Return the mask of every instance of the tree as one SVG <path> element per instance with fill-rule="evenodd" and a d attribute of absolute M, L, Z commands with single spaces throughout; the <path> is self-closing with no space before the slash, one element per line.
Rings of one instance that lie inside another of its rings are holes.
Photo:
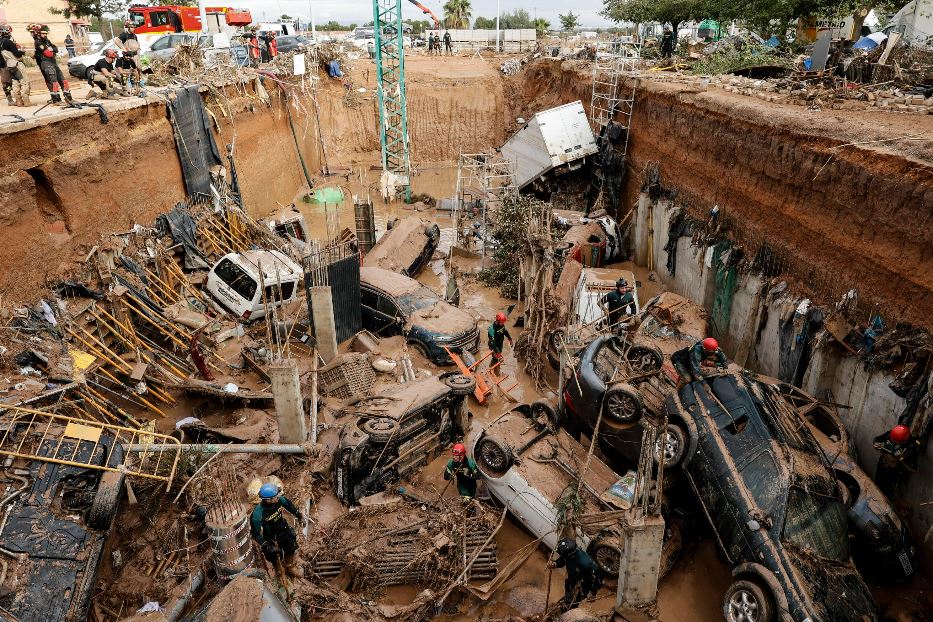
<path fill-rule="evenodd" d="M 444 14 L 444 23 L 447 28 L 469 28 L 472 8 L 469 0 L 450 0 L 443 6 Z"/>
<path fill-rule="evenodd" d="M 508 12 L 501 14 L 500 19 L 500 28 L 505 29 L 529 29 L 534 27 L 534 23 L 531 16 L 526 9 L 517 9 L 510 13 Z"/>
<path fill-rule="evenodd" d="M 579 16 L 574 14 L 571 10 L 566 15 L 562 14 L 558 14 L 559 22 L 560 20 L 562 30 L 566 31 L 570 31 L 575 29 L 578 25 L 578 21 Z"/>
<path fill-rule="evenodd" d="M 617 22 L 630 22 L 634 23 L 649 22 L 670 23 L 675 34 L 681 24 L 688 21 L 699 20 L 709 17 L 726 17 L 718 13 L 731 2 L 737 7 L 741 4 L 748 6 L 743 0 L 720 0 L 719 6 L 708 3 L 704 0 L 604 0 L 604 9 L 601 13 L 606 17 Z M 777 4 L 783 0 L 764 0 Z"/>
<path fill-rule="evenodd" d="M 538 37 L 544 36 L 550 28 L 550 22 L 543 18 L 537 18 L 534 22 L 534 27 L 537 33 Z"/>
<path fill-rule="evenodd" d="M 280 17 L 280 21 L 285 22 L 289 22 L 295 19 L 291 16 L 283 13 Z"/>
<path fill-rule="evenodd" d="M 128 0 L 65 0 L 64 6 L 61 9 L 55 8 L 53 12 L 64 14 L 65 17 L 72 18 L 92 16 L 97 18 L 99 22 L 103 22 L 103 14 L 120 14 L 124 13 L 128 4 Z"/>
<path fill-rule="evenodd" d="M 496 25 L 495 18 L 488 18 L 480 16 L 475 19 L 473 27 L 476 29 L 495 29 Z"/>

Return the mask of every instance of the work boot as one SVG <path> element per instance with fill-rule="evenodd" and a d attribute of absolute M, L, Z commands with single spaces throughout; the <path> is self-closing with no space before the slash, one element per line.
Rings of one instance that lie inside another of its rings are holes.
<path fill-rule="evenodd" d="M 293 553 L 284 556 L 283 563 L 287 574 L 292 577 L 299 578 L 303 578 L 304 574 L 302 569 L 298 562 L 297 554 Z"/>
<path fill-rule="evenodd" d="M 11 93 L 6 93 L 6 98 L 9 106 L 13 106 L 16 105 L 13 97 Z"/>
<path fill-rule="evenodd" d="M 50 93 L 51 97 L 48 103 L 49 104 L 58 104 L 62 103 L 61 95 L 58 92 L 54 91 Z"/>
<path fill-rule="evenodd" d="M 69 104 L 73 104 L 73 99 L 71 94 L 69 90 L 64 90 L 63 93 L 64 97 L 64 101 Z"/>

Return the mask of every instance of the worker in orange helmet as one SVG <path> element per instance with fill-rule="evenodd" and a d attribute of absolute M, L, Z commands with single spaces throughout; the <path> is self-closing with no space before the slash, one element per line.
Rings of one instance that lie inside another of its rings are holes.
<path fill-rule="evenodd" d="M 476 495 L 477 487 L 477 482 L 480 477 L 480 473 L 474 461 L 466 456 L 466 447 L 461 443 L 455 443 L 452 449 L 452 457 L 447 463 L 444 474 L 444 479 L 448 481 L 455 477 L 458 491 L 458 492 L 463 499 L 467 500 L 471 499 Z"/>
<path fill-rule="evenodd" d="M 488 346 L 492 354 L 493 361 L 491 367 L 496 368 L 503 362 L 503 355 L 504 341 L 507 339 L 510 345 L 513 346 L 513 340 L 508 330 L 505 325 L 507 318 L 504 313 L 500 312 L 496 314 L 494 322 L 490 326 L 487 333 L 488 337 Z"/>
<path fill-rule="evenodd" d="M 690 371 L 695 380 L 703 377 L 705 373 L 714 369 L 724 369 L 728 366 L 728 361 L 725 355 L 719 347 L 717 340 L 711 337 L 707 337 L 692 346 L 689 359 L 690 365 Z"/>

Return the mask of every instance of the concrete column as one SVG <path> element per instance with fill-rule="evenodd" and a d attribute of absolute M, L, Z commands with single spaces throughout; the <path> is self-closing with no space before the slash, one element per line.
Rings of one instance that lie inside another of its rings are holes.
<path fill-rule="evenodd" d="M 633 234 L 634 238 L 633 243 L 634 261 L 636 265 L 643 266 L 647 266 L 647 251 L 648 247 L 647 240 L 647 215 L 650 205 L 649 196 L 645 193 L 640 193 L 638 201 L 637 212 L 635 216 L 635 225 L 633 229 Z"/>
<path fill-rule="evenodd" d="M 289 359 L 275 362 L 269 366 L 268 371 L 271 381 L 279 434 L 279 443 L 288 444 L 300 444 L 306 441 L 306 432 L 305 419 L 302 407 L 302 399 L 298 369 L 293 360 Z"/>
<path fill-rule="evenodd" d="M 314 331 L 318 350 L 325 363 L 331 362 L 338 355 L 331 286 L 316 286 L 311 288 L 311 301 Z"/>
<path fill-rule="evenodd" d="M 626 606 L 640 606 L 653 602 L 656 598 L 661 556 L 665 526 L 663 518 L 659 516 L 651 516 L 631 521 L 624 528 L 624 549 L 622 553 L 618 581 L 616 605 L 617 609 Z"/>

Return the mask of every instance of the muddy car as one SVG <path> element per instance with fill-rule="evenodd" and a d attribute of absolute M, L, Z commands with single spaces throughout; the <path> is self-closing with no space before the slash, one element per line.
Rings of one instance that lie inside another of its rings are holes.
<path fill-rule="evenodd" d="M 410 216 L 396 220 L 363 259 L 363 266 L 382 268 L 411 277 L 417 276 L 432 257 L 440 240 L 440 230 L 437 224 L 422 219 L 416 216 Z"/>
<path fill-rule="evenodd" d="M 446 348 L 457 353 L 465 351 L 476 352 L 479 347 L 479 332 L 473 319 L 469 314 L 445 302 L 430 289 L 413 279 L 391 271 L 376 267 L 362 267 L 360 271 L 361 287 L 361 305 L 363 326 L 378 336 L 386 336 L 400 333 L 404 335 L 408 344 L 433 363 L 443 365 L 452 363 Z"/>
<path fill-rule="evenodd" d="M 850 558 L 844 499 L 815 439 L 788 411 L 789 407 L 778 391 L 745 375 L 724 372 L 683 386 L 666 400 L 667 417 L 675 425 L 681 426 L 689 441 L 682 468 L 708 520 L 735 579 L 725 594 L 723 608 L 726 622 L 756 622 L 818 620 L 822 622 L 870 621 L 879 619 L 872 597 Z"/>
<path fill-rule="evenodd" d="M 336 496 L 345 504 L 354 505 L 363 497 L 381 491 L 391 482 L 399 481 L 434 458 L 455 435 L 463 432 L 458 429 L 458 415 L 464 399 L 475 390 L 475 379 L 455 373 L 449 373 L 391 387 L 377 394 L 353 400 L 338 413 L 338 423 L 343 426 L 334 462 Z"/>
<path fill-rule="evenodd" d="M 621 551 L 617 519 L 591 523 L 573 532 L 559 532 L 559 526 L 562 506 L 569 495 L 575 491 L 579 478 L 577 467 L 585 461 L 587 448 L 554 425 L 556 414 L 547 402 L 537 402 L 530 405 L 519 405 L 486 427 L 476 426 L 468 433 L 466 443 L 492 496 L 501 503 L 535 536 L 549 549 L 553 549 L 561 538 L 571 537 L 590 553 L 606 576 L 618 576 Z M 582 514 L 595 515 L 601 512 L 610 512 L 630 507 L 634 484 L 634 473 L 630 479 L 620 476 L 594 455 L 590 461 L 580 490 L 583 502 Z M 662 558 L 662 574 L 668 570 L 680 551 L 679 531 L 670 527 L 665 535 L 665 546 Z"/>
<path fill-rule="evenodd" d="M 21 622 L 51 622 L 86 619 L 105 543 L 113 520 L 117 512 L 124 475 L 117 472 L 34 460 L 23 464 L 23 468 L 9 468 L 3 471 L 3 477 L 8 482 L 0 539 L 0 545 L 19 560 L 13 563 L 6 555 L 2 559 L 3 596 L 0 596 L 0 606 Z M 58 449 L 53 444 L 44 446 L 43 453 L 73 456 L 72 460 L 102 466 L 109 456 L 111 466 L 122 463 L 122 452 L 118 447 L 111 455 L 109 438 L 102 436 L 98 445 L 81 441 L 73 454 L 75 441 L 64 441 Z"/>
<path fill-rule="evenodd" d="M 796 409 L 819 444 L 837 480 L 841 484 L 850 528 L 855 537 L 853 555 L 863 572 L 883 581 L 897 582 L 909 579 L 915 572 L 915 549 L 906 525 L 900 518 L 890 501 L 859 465 L 847 431 L 832 406 L 822 402 L 790 384 L 774 381 L 774 385 Z"/>

